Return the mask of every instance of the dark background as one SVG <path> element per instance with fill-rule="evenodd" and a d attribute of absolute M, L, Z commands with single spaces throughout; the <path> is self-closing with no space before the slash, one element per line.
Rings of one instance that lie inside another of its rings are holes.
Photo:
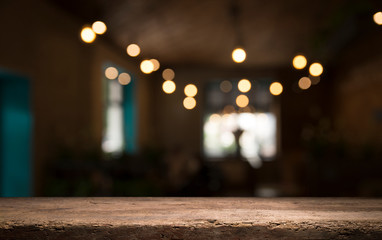
<path fill-rule="evenodd" d="M 121 1 L 2 0 L 0 4 L 0 38 L 1 124 L 1 196 L 351 196 L 374 197 L 382 195 L 382 27 L 373 21 L 373 14 L 382 10 L 382 3 L 376 0 L 354 1 L 313 1 L 293 0 L 249 1 L 192 0 L 177 1 L 131 0 Z M 218 161 L 211 161 L 203 155 L 202 132 L 209 83 L 218 79 L 241 79 L 269 78 L 282 83 L 285 91 L 279 96 L 273 97 L 273 110 L 277 117 L 277 157 L 271 161 L 263 161 L 261 168 L 253 168 L 239 156 L 228 156 Z M 136 150 L 116 156 L 105 155 L 100 148 L 105 125 L 104 111 L 103 66 L 104 62 L 112 62 L 134 75 L 136 112 Z M 298 80 L 307 74 L 307 69 L 295 70 L 291 64 L 293 57 L 301 52 L 310 62 L 319 61 L 325 67 L 319 83 L 304 91 L 297 87 Z M 167 96 L 161 89 L 163 80 L 160 71 L 147 75 L 140 72 L 139 65 L 142 59 L 158 58 L 162 69 L 174 68 L 177 91 Z M 10 122 L 4 118 L 4 112 L 9 99 L 26 99 L 28 111 L 30 124 L 28 137 L 18 136 L 21 130 L 14 124 L 25 117 L 15 114 Z M 82 27 L 97 20 L 105 21 L 108 31 L 91 44 L 83 43 L 79 36 Z M 193 82 L 198 88 L 196 109 L 187 110 L 182 107 L 184 85 Z M 239 42 L 247 51 L 247 60 L 241 64 L 233 63 L 230 53 Z M 137 42 L 143 52 L 136 59 L 126 55 L 126 45 Z M 8 87 L 12 83 L 24 82 L 18 91 Z M 11 179 L 25 179 L 19 185 Z M 7 194 L 6 185 L 15 191 Z"/>

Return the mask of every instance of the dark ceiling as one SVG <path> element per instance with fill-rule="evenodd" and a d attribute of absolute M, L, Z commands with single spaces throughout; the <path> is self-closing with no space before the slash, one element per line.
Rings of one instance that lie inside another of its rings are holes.
<path fill-rule="evenodd" d="M 247 59 L 242 65 L 249 68 L 278 67 L 288 65 L 295 54 L 301 52 L 321 61 L 327 61 L 360 33 L 359 20 L 368 17 L 371 25 L 372 9 L 376 10 L 381 5 L 380 1 L 366 1 L 325 0 L 319 1 L 293 0 L 242 0 L 238 1 L 222 0 L 120 0 L 113 1 L 101 0 L 72 1 L 56 0 L 49 0 L 59 7 L 87 23 L 97 20 L 103 20 L 108 26 L 107 38 L 115 45 L 124 50 L 129 43 L 138 43 L 141 47 L 143 57 L 156 58 L 163 64 L 172 66 L 186 64 L 215 66 L 220 67 L 235 67 L 231 57 L 231 52 L 237 43 L 237 39 L 242 38 L 242 44 L 247 52 Z M 233 5 L 238 8 L 236 21 L 232 13 Z"/>

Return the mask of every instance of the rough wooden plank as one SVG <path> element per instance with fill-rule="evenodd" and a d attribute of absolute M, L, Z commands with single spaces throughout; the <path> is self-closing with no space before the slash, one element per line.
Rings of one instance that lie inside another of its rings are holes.
<path fill-rule="evenodd" d="M 278 198 L 274 199 L 244 198 L 2 198 L 0 202 L 0 239 L 160 239 L 327 239 L 331 238 L 342 239 L 382 239 L 382 199 L 316 198 Z"/>

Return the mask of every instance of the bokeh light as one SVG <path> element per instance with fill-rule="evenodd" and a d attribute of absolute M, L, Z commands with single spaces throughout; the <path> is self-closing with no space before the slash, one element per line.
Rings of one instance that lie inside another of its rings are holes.
<path fill-rule="evenodd" d="M 118 70 L 114 67 L 108 67 L 105 71 L 105 75 L 108 79 L 113 80 L 117 78 L 119 73 L 118 74 Z"/>
<path fill-rule="evenodd" d="M 299 80 L 298 85 L 300 88 L 300 89 L 304 90 L 308 89 L 311 85 L 311 80 L 307 77 L 303 77 Z"/>
<path fill-rule="evenodd" d="M 156 59 L 152 59 L 149 61 L 151 61 L 154 67 L 153 71 L 157 71 L 160 67 L 160 64 L 158 60 Z"/>
<path fill-rule="evenodd" d="M 122 85 L 128 85 L 131 81 L 131 76 L 127 73 L 121 73 L 118 77 L 118 82 Z"/>
<path fill-rule="evenodd" d="M 235 111 L 235 107 L 231 105 L 226 105 L 223 110 L 223 113 L 234 113 Z"/>
<path fill-rule="evenodd" d="M 193 84 L 189 84 L 184 88 L 184 92 L 186 96 L 190 97 L 194 97 L 197 93 L 197 87 Z"/>
<path fill-rule="evenodd" d="M 239 81 L 238 86 L 239 91 L 243 92 L 243 93 L 247 92 L 251 89 L 251 85 L 250 81 L 246 79 L 243 79 Z"/>
<path fill-rule="evenodd" d="M 149 73 L 153 72 L 154 68 L 154 64 L 149 60 L 143 60 L 140 65 L 140 68 L 142 72 L 146 74 L 151 74 Z"/>
<path fill-rule="evenodd" d="M 129 46 L 128 44 L 127 50 L 127 54 L 132 57 L 135 57 L 139 55 L 140 53 L 140 47 L 136 44 L 130 44 Z"/>
<path fill-rule="evenodd" d="M 221 118 L 222 117 L 218 114 L 214 113 L 215 114 L 211 114 L 209 118 L 209 121 L 214 122 L 219 122 Z"/>
<path fill-rule="evenodd" d="M 310 80 L 311 80 L 311 84 L 313 85 L 317 85 L 320 81 L 320 79 L 321 81 L 320 76 L 315 77 L 313 76 L 309 76 Z"/>
<path fill-rule="evenodd" d="M 189 110 L 194 108 L 196 105 L 196 100 L 192 97 L 186 97 L 183 102 L 183 106 L 187 109 L 189 109 Z"/>
<path fill-rule="evenodd" d="M 173 80 L 175 76 L 175 74 L 173 70 L 168 68 L 169 69 L 165 69 L 162 73 L 162 76 L 164 80 Z"/>
<path fill-rule="evenodd" d="M 379 25 L 382 25 L 382 12 L 378 12 L 374 14 L 373 17 L 374 22 Z"/>
<path fill-rule="evenodd" d="M 232 58 L 234 62 L 239 63 L 243 63 L 241 62 L 245 61 L 246 57 L 246 51 L 245 53 L 244 49 L 241 48 L 237 48 L 233 50 L 232 54 Z"/>
<path fill-rule="evenodd" d="M 222 92 L 227 93 L 231 91 L 232 89 L 232 83 L 230 81 L 226 80 L 224 82 L 223 80 L 220 84 L 220 88 Z"/>
<path fill-rule="evenodd" d="M 107 29 L 107 28 L 104 22 L 100 21 L 97 21 L 92 24 L 92 30 L 97 34 L 101 35 L 105 33 Z"/>
<path fill-rule="evenodd" d="M 317 77 L 315 76 L 320 76 L 322 74 L 323 70 L 323 68 L 321 64 L 319 63 L 314 63 L 312 64 L 311 64 L 309 68 L 309 72 L 311 75 Z"/>
<path fill-rule="evenodd" d="M 176 90 L 176 86 L 174 82 L 171 80 L 167 80 L 162 84 L 162 88 L 163 90 L 166 94 L 170 94 L 172 93 Z"/>
<path fill-rule="evenodd" d="M 292 62 L 295 69 L 301 69 L 305 68 L 306 64 L 307 66 L 307 61 L 305 57 L 306 56 L 300 55 L 298 55 L 294 57 Z"/>
<path fill-rule="evenodd" d="M 283 91 L 283 87 L 281 83 L 277 82 L 273 82 L 270 86 L 269 89 L 271 94 L 275 96 L 280 95 Z"/>
<path fill-rule="evenodd" d="M 82 30 L 80 36 L 81 34 L 81 39 L 86 43 L 91 43 L 95 40 L 96 36 L 95 32 L 89 27 L 84 27 Z"/>
<path fill-rule="evenodd" d="M 241 107 L 241 108 L 245 107 L 249 104 L 249 100 L 247 96 L 245 95 L 240 95 L 236 98 L 236 102 L 237 106 Z"/>

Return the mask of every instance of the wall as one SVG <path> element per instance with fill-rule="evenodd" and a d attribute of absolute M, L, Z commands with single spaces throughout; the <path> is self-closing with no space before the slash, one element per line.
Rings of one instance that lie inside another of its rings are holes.
<path fill-rule="evenodd" d="M 32 108 L 34 121 L 33 134 L 33 150 L 35 186 L 35 194 L 39 196 L 42 192 L 46 164 L 66 154 L 81 156 L 89 152 L 99 151 L 101 143 L 103 121 L 102 94 L 101 78 L 102 74 L 102 64 L 106 61 L 111 61 L 130 71 L 140 80 L 137 84 L 139 110 L 138 114 L 139 130 L 143 133 L 139 137 L 138 141 L 141 146 L 148 140 L 147 122 L 149 117 L 144 109 L 148 105 L 147 84 L 145 78 L 138 72 L 136 63 L 129 61 L 122 50 L 111 47 L 105 39 L 99 38 L 91 45 L 83 43 L 79 37 L 80 30 L 85 23 L 65 13 L 44 1 L 35 1 L 17 0 L 2 2 L 0 10 L 0 27 L 2 31 L 0 41 L 0 67 L 28 77 L 32 83 Z"/>

